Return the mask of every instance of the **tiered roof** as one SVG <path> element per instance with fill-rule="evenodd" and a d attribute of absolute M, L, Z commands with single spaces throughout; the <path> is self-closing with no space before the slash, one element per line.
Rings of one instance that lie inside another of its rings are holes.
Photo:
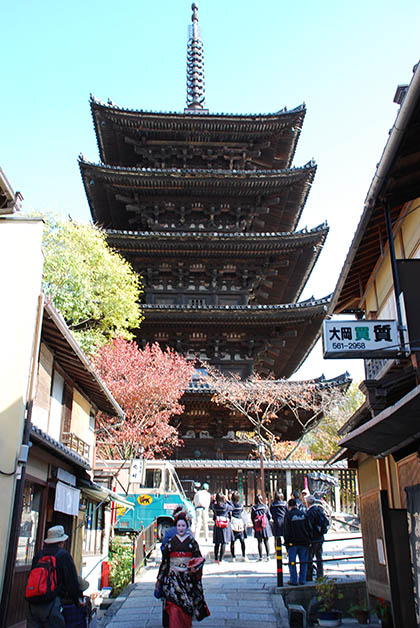
<path fill-rule="evenodd" d="M 90 103 L 101 161 L 98 165 L 80 157 L 79 164 L 93 219 L 106 229 L 109 242 L 119 250 L 143 276 L 146 290 L 145 319 L 137 333 L 138 343 L 155 340 L 189 354 L 196 350 L 220 361 L 228 354 L 233 363 L 239 354 L 242 360 L 264 373 L 274 372 L 277 377 L 288 377 L 303 362 L 318 337 L 329 300 L 325 299 L 296 303 L 328 234 L 326 224 L 310 231 L 295 233 L 316 172 L 316 165 L 312 160 L 302 167 L 291 167 L 306 111 L 305 105 L 268 114 L 212 114 L 205 110 L 203 48 L 199 32 L 197 7 L 194 3 L 188 46 L 187 83 L 187 106 L 183 113 L 164 113 L 120 108 L 111 102 L 103 103 L 92 97 Z"/>

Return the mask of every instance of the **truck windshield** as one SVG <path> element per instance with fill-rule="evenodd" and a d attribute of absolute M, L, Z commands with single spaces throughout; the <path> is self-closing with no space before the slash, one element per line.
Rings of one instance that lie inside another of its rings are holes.
<path fill-rule="evenodd" d="M 175 484 L 176 488 L 175 490 L 178 491 L 185 499 L 185 493 L 178 476 L 176 473 L 171 471 L 171 483 Z"/>
<path fill-rule="evenodd" d="M 159 489 L 161 485 L 162 473 L 161 469 L 147 469 L 145 477 L 145 488 Z"/>

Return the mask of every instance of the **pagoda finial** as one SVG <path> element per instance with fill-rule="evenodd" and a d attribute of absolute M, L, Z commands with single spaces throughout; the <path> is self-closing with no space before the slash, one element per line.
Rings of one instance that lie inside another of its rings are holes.
<path fill-rule="evenodd" d="M 201 40 L 200 28 L 198 22 L 198 5 L 194 2 L 192 5 L 192 23 L 189 27 L 189 31 L 187 49 L 187 100 L 186 98 L 187 107 L 186 111 L 204 110 L 205 97 L 204 78 L 204 65 L 203 44 Z"/>

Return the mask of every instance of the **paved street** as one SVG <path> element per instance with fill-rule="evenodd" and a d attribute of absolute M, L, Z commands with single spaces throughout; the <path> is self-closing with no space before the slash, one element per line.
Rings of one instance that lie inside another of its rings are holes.
<path fill-rule="evenodd" d="M 200 547 L 207 560 L 204 569 L 203 583 L 206 600 L 212 615 L 201 622 L 193 622 L 193 625 L 211 628 L 253 628 L 260 625 L 266 628 L 286 628 L 288 623 L 278 595 L 274 593 L 277 582 L 273 539 L 270 540 L 271 558 L 269 562 L 257 561 L 257 548 L 255 539 L 247 538 L 247 548 L 250 562 L 232 561 L 228 550 L 226 562 L 219 565 L 215 564 L 212 559 L 213 546 L 200 541 Z M 153 592 L 158 566 L 159 554 L 157 550 L 147 568 L 141 571 L 135 584 L 130 586 L 113 604 L 111 608 L 100 620 L 101 627 L 114 628 L 161 628 L 162 603 L 154 598 Z M 335 564 L 326 562 L 326 574 L 346 579 L 364 576 L 362 560 L 356 560 Z M 325 557 L 338 554 L 350 556 L 361 555 L 361 539 L 339 543 L 338 539 L 325 544 Z M 288 581 L 288 570 L 285 566 L 284 575 L 284 583 Z M 349 535 L 331 535 L 332 538 Z"/>

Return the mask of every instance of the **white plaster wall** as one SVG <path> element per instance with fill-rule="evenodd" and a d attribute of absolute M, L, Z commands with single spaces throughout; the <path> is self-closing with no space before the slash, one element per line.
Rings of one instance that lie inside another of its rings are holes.
<path fill-rule="evenodd" d="M 15 468 L 17 458 L 22 440 L 24 416 L 39 296 L 41 288 L 41 281 L 43 262 L 41 246 L 43 222 L 38 219 L 27 219 L 14 216 L 0 216 L 0 284 L 1 288 L 0 311 L 0 469 L 4 472 L 12 472 Z M 15 476 L 0 475 L 0 493 L 2 497 L 2 507 L 0 511 L 0 588 L 2 587 L 16 480 Z"/>

